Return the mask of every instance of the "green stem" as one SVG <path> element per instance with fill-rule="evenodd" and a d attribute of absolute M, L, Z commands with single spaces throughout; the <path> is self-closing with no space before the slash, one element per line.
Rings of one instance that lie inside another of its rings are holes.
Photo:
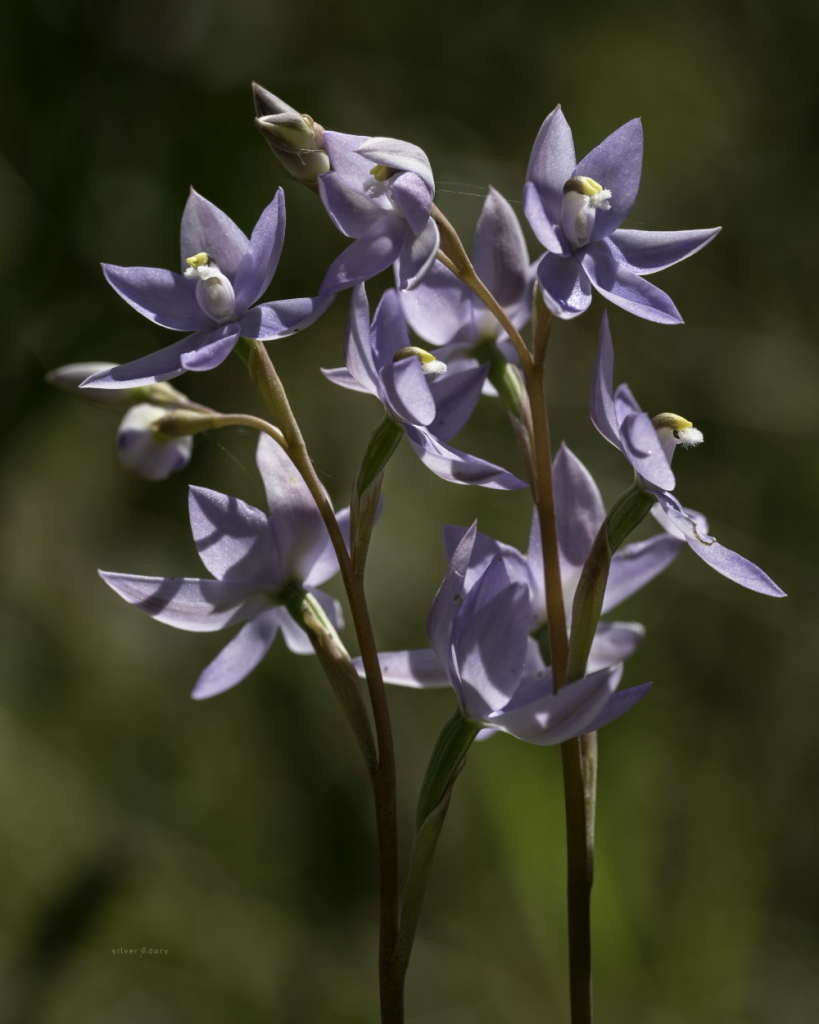
<path fill-rule="evenodd" d="M 303 438 L 283 387 L 263 343 L 242 339 L 236 350 L 247 363 L 252 380 L 286 441 L 288 454 L 307 485 L 326 526 L 337 557 L 350 608 L 367 682 L 377 740 L 377 769 L 372 778 L 378 841 L 380 892 L 379 972 L 382 1024 L 403 1024 L 403 991 L 391 967 L 398 931 L 398 854 L 395 757 L 389 711 L 377 653 L 377 648 L 364 592 L 363 573 L 354 568 L 332 508 L 313 466 Z"/>

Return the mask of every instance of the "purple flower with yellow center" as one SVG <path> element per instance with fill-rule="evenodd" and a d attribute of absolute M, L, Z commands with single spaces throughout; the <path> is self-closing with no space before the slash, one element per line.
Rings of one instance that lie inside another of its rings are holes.
<path fill-rule="evenodd" d="M 640 181 L 643 144 L 642 128 L 639 119 L 629 120 L 577 163 L 570 128 L 559 105 L 544 121 L 531 153 L 523 195 L 524 213 L 546 252 L 536 269 L 547 307 L 559 318 L 570 319 L 585 311 L 590 304 L 592 287 L 615 304 L 640 317 L 662 323 L 679 323 L 683 320 L 668 295 L 644 277 L 672 266 L 701 249 L 714 238 L 721 228 L 675 231 L 647 231 L 620 228 L 635 200 Z"/>
<path fill-rule="evenodd" d="M 415 688 L 453 687 L 462 717 L 476 725 L 505 732 L 532 744 L 551 745 L 602 727 L 626 711 L 647 693 L 650 683 L 615 693 L 622 675 L 622 664 L 610 664 L 595 670 L 591 664 L 587 675 L 554 692 L 551 670 L 544 662 L 538 642 L 530 636 L 533 614 L 530 571 L 519 552 L 480 536 L 474 524 L 463 533 L 451 553 L 448 570 L 432 604 L 426 626 L 430 649 L 379 654 L 385 681 Z"/>
<path fill-rule="evenodd" d="M 161 622 L 188 631 L 209 632 L 244 623 L 243 627 L 200 675 L 192 694 L 196 700 L 213 696 L 238 684 L 259 664 L 280 630 L 288 648 L 297 655 L 314 653 L 309 638 L 284 605 L 289 592 L 294 588 L 313 596 L 335 628 L 342 628 L 341 611 L 335 600 L 317 588 L 338 572 L 338 563 L 328 533 L 309 491 L 285 452 L 268 436 L 260 435 L 256 458 L 266 493 L 269 515 L 241 501 L 208 489 L 191 486 L 189 494 L 190 521 L 195 545 L 205 567 L 213 574 L 213 579 L 148 577 L 100 571 L 101 578 L 125 600 Z M 343 510 L 337 517 L 344 533 L 349 531 L 348 510 Z"/>
<path fill-rule="evenodd" d="M 249 239 L 225 213 L 192 190 L 181 221 L 181 273 L 156 268 L 103 265 L 105 277 L 118 294 L 141 314 L 163 327 L 192 333 L 172 345 L 110 370 L 93 374 L 81 386 L 99 388 L 126 388 L 174 378 L 187 371 L 207 371 L 223 363 L 241 336 L 262 341 L 284 338 L 312 324 L 328 306 L 332 298 L 320 297 L 278 300 L 254 305 L 270 285 L 281 254 L 285 228 L 284 194 L 280 188 L 271 203 L 265 208 Z"/>
<path fill-rule="evenodd" d="M 420 148 L 412 144 L 389 138 L 360 136 L 323 131 L 323 144 L 333 169 L 318 177 L 319 194 L 333 222 L 342 233 L 356 240 L 329 266 L 320 290 L 322 294 L 334 293 L 371 278 L 394 263 L 399 288 L 414 288 L 433 264 L 439 248 L 439 231 L 430 213 L 435 187 L 429 160 Z"/>
<path fill-rule="evenodd" d="M 655 498 L 662 511 L 654 514 L 663 527 L 686 542 L 692 551 L 718 572 L 748 589 L 771 596 L 782 597 L 785 593 L 756 565 L 737 553 L 726 548 L 708 533 L 708 523 L 702 515 L 684 507 L 671 492 L 675 486 L 675 478 L 671 468 L 671 460 L 677 446 L 693 446 L 703 442 L 703 435 L 689 420 L 670 412 L 650 418 L 641 409 L 627 385 L 621 384 L 613 390 L 613 346 L 607 317 L 605 313 L 601 324 L 590 397 L 590 413 L 592 421 L 600 434 L 623 454 L 634 470 L 638 484 L 642 490 Z"/>
<path fill-rule="evenodd" d="M 445 442 L 465 425 L 479 398 L 488 367 L 469 366 L 451 370 L 431 353 L 410 344 L 406 323 L 396 289 L 387 290 L 379 303 L 370 326 L 369 307 L 364 284 L 358 284 L 352 292 L 345 336 L 345 368 L 321 370 L 330 381 L 351 390 L 371 394 L 381 402 L 389 419 L 393 420 L 398 440 L 402 431 L 423 463 L 441 478 L 455 483 L 472 484 L 495 489 L 520 489 L 527 486 L 512 474 L 498 466 L 449 446 Z"/>
<path fill-rule="evenodd" d="M 399 292 L 403 309 L 410 327 L 426 343 L 443 347 L 437 355 L 446 362 L 473 356 L 482 343 L 500 343 L 506 360 L 517 363 L 516 353 L 497 320 L 471 290 L 443 265 L 437 262 L 432 265 L 421 283 L 413 290 Z M 527 324 L 531 311 L 533 277 L 523 232 L 510 204 L 498 191 L 490 187 L 476 226 L 472 255 L 472 263 L 478 275 L 518 329 Z"/>

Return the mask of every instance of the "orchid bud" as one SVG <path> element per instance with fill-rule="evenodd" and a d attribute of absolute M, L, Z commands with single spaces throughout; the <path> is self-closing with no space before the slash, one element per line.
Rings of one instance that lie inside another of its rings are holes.
<path fill-rule="evenodd" d="M 256 114 L 255 123 L 273 151 L 288 172 L 297 180 L 309 186 L 314 186 L 318 175 L 328 172 L 331 168 L 330 161 L 323 147 L 323 128 L 307 114 L 301 114 L 268 91 L 254 82 L 253 92 Z"/>
<path fill-rule="evenodd" d="M 192 455 L 193 441 L 191 437 L 172 438 L 156 429 L 156 424 L 167 416 L 167 409 L 147 403 L 139 403 L 128 410 L 119 427 L 117 437 L 120 461 L 125 467 L 143 478 L 154 481 L 166 479 L 172 474 L 186 467 Z"/>

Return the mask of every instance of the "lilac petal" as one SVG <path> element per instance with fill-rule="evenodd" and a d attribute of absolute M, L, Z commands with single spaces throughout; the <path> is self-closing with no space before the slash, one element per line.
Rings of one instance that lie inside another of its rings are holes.
<path fill-rule="evenodd" d="M 449 371 L 433 383 L 430 388 L 436 408 L 435 416 L 429 428 L 438 439 L 447 440 L 453 436 L 465 425 L 476 405 L 489 371 L 488 365 L 471 367 L 458 371 L 450 367 Z"/>
<path fill-rule="evenodd" d="M 509 472 L 487 461 L 465 453 L 451 447 L 438 440 L 426 429 L 410 424 L 402 424 L 409 442 L 423 463 L 440 478 L 453 483 L 481 486 L 491 489 L 510 490 L 526 489 L 527 485 Z"/>
<path fill-rule="evenodd" d="M 302 656 L 314 654 L 314 649 L 308 634 L 293 618 L 286 609 L 282 609 L 282 614 L 279 623 L 284 641 L 291 653 Z"/>
<path fill-rule="evenodd" d="M 476 226 L 472 257 L 473 265 L 480 279 L 504 308 L 519 302 L 529 283 L 529 259 L 526 244 L 520 224 L 509 202 L 496 190 L 490 187 Z"/>
<path fill-rule="evenodd" d="M 285 569 L 282 556 L 266 515 L 259 510 L 238 499 L 204 488 L 193 486 L 189 488 L 189 513 L 192 533 L 197 550 L 204 565 L 217 579 L 236 580 L 255 583 L 258 587 L 266 584 L 272 589 L 284 583 Z"/>
<path fill-rule="evenodd" d="M 244 311 L 264 293 L 270 284 L 278 264 L 282 249 L 285 232 L 285 206 L 283 189 L 279 188 L 270 204 L 265 208 L 253 229 L 248 248 L 238 268 L 234 285 L 235 295 L 235 304 L 237 311 Z"/>
<path fill-rule="evenodd" d="M 270 530 L 275 535 L 282 561 L 283 580 L 291 578 L 304 582 L 315 565 L 323 556 L 328 538 L 326 528 L 314 500 L 301 476 L 284 450 L 268 435 L 260 434 L 256 452 L 256 460 L 263 482 L 270 514 Z"/>
<path fill-rule="evenodd" d="M 420 235 L 429 220 L 432 195 L 428 186 L 416 173 L 402 173 L 394 179 L 390 186 L 389 192 L 394 204 L 406 220 L 415 235 Z"/>
<path fill-rule="evenodd" d="M 412 650 L 379 653 L 378 657 L 384 683 L 419 689 L 442 688 L 450 685 L 449 677 L 434 651 L 430 649 L 416 649 Z M 363 666 L 360 658 L 354 658 L 353 662 L 360 676 L 365 677 Z"/>
<path fill-rule="evenodd" d="M 621 451 L 619 423 L 616 414 L 613 391 L 613 347 L 607 313 L 604 313 L 601 321 L 598 344 L 592 376 L 590 396 L 590 416 L 593 424 L 603 437 Z"/>
<path fill-rule="evenodd" d="M 115 573 L 100 570 L 99 575 L 120 597 L 159 621 L 177 628 L 194 632 L 212 632 L 243 621 L 263 611 L 270 603 L 254 583 L 190 578 L 164 578 Z"/>
<path fill-rule="evenodd" d="M 534 144 L 527 169 L 523 200 L 525 214 L 539 240 L 549 251 L 565 253 L 570 251 L 561 227 L 561 212 L 564 184 L 573 174 L 575 163 L 575 154 L 571 130 L 559 105 L 547 117 L 543 123 Z"/>
<path fill-rule="evenodd" d="M 385 214 L 369 232 L 349 245 L 331 264 L 326 273 L 320 288 L 320 294 L 335 293 L 357 283 L 371 278 L 391 265 L 397 258 L 410 231 L 406 222 L 396 214 Z"/>
<path fill-rule="evenodd" d="M 224 362 L 235 346 L 240 334 L 240 324 L 235 321 L 217 328 L 208 333 L 196 347 L 181 353 L 180 362 L 183 369 L 200 372 L 212 369 Z"/>
<path fill-rule="evenodd" d="M 381 391 L 385 398 L 388 411 L 396 418 L 404 422 L 425 426 L 431 424 L 436 415 L 436 407 L 429 383 L 423 372 L 420 361 L 414 356 L 385 365 L 380 373 Z"/>
<path fill-rule="evenodd" d="M 378 379 L 372 351 L 369 317 L 369 307 L 365 285 L 359 284 L 354 286 L 351 294 L 346 324 L 344 346 L 346 367 L 348 372 L 364 389 L 374 393 L 378 393 Z"/>
<path fill-rule="evenodd" d="M 682 548 L 682 540 L 667 534 L 661 534 L 645 540 L 634 542 L 623 546 L 614 555 L 612 559 L 602 607 L 602 615 L 617 606 L 661 573 L 677 556 Z"/>
<path fill-rule="evenodd" d="M 374 393 L 373 388 L 365 387 L 349 373 L 346 368 L 340 368 L 326 369 L 322 368 L 321 373 L 330 381 L 338 385 L 360 393 L 370 394 Z"/>
<path fill-rule="evenodd" d="M 419 235 L 408 233 L 397 259 L 396 275 L 399 287 L 408 290 L 417 286 L 435 261 L 440 243 L 439 230 L 435 221 L 430 218 Z"/>
<path fill-rule="evenodd" d="M 407 320 L 412 330 L 427 343 L 438 346 L 451 343 L 460 344 L 478 341 L 478 330 L 475 318 L 472 294 L 455 276 L 452 272 L 438 262 L 433 262 L 419 285 L 410 291 L 400 291 L 400 299 Z"/>
<path fill-rule="evenodd" d="M 642 415 L 643 411 L 627 384 L 621 383 L 617 387 L 614 393 L 614 402 L 615 416 L 619 427 L 621 427 L 623 422 L 629 415 L 633 414 Z"/>
<path fill-rule="evenodd" d="M 323 532 L 324 539 L 321 545 L 317 544 L 314 552 L 315 558 L 312 564 L 305 573 L 303 583 L 308 587 L 318 587 L 339 572 L 338 559 L 330 537 L 325 528 Z M 336 513 L 336 518 L 345 540 L 345 545 L 349 551 L 350 508 L 348 507 Z"/>
<path fill-rule="evenodd" d="M 589 279 L 579 261 L 572 255 L 566 257 L 547 252 L 540 261 L 537 268 L 537 276 L 543 291 L 545 303 L 552 313 L 562 319 L 571 319 L 583 313 L 588 307 L 591 301 L 591 288 Z"/>
<path fill-rule="evenodd" d="M 355 238 L 362 237 L 384 218 L 384 208 L 366 195 L 358 188 L 337 173 L 327 173 L 319 176 L 317 180 L 321 199 L 334 225 L 346 236 Z"/>
<path fill-rule="evenodd" d="M 535 505 L 532 511 L 526 561 L 529 574 L 530 600 L 532 611 L 532 629 L 546 622 L 546 601 L 542 539 L 537 506 Z"/>
<path fill-rule="evenodd" d="M 697 555 L 718 572 L 742 586 L 753 591 L 770 596 L 782 597 L 787 595 L 767 575 L 753 563 L 720 544 L 712 537 L 701 533 L 693 517 L 687 513 L 673 496 L 663 491 L 657 491 L 657 498 L 664 511 L 673 523 L 683 534 L 688 545 Z"/>
<path fill-rule="evenodd" d="M 130 362 L 116 366 L 109 370 L 92 374 L 79 387 L 108 388 L 131 388 L 175 378 L 186 371 L 181 359 L 186 354 L 208 344 L 215 332 L 207 331 L 193 334 L 176 342 L 171 345 Z"/>
<path fill-rule="evenodd" d="M 214 325 L 213 320 L 200 308 L 195 296 L 195 284 L 181 275 L 168 270 L 144 267 L 125 267 L 103 264 L 102 269 L 106 280 L 123 299 L 144 316 L 161 326 L 176 330 L 187 331 L 207 330 Z"/>
<path fill-rule="evenodd" d="M 605 518 L 606 512 L 599 490 L 590 473 L 564 443 L 560 448 L 553 462 L 553 479 L 556 527 L 560 554 L 572 566 L 580 567 L 584 564 L 596 535 Z"/>
<path fill-rule="evenodd" d="M 617 229 L 604 243 L 615 260 L 630 271 L 640 275 L 646 275 L 668 268 L 704 248 L 722 229 L 718 227 L 711 229 L 702 229 L 675 231 L 649 231 L 625 229 Z"/>
<path fill-rule="evenodd" d="M 464 589 L 469 592 L 494 560 L 499 557 L 503 558 L 508 575 L 513 582 L 528 584 L 528 573 L 525 561 L 519 552 L 513 547 L 477 531 L 471 552 L 470 560 L 465 576 Z M 442 531 L 443 546 L 446 559 L 450 561 L 467 531 L 465 527 L 445 525 Z"/>
<path fill-rule="evenodd" d="M 631 210 L 639 188 L 643 149 L 643 134 L 640 119 L 633 119 L 616 130 L 581 160 L 573 172 L 573 176 L 589 176 L 604 188 L 611 191 L 610 209 L 597 209 L 592 235 L 592 242 L 610 235 L 622 222 Z"/>
<path fill-rule="evenodd" d="M 191 694 L 193 699 L 200 700 L 215 696 L 231 688 L 244 680 L 261 661 L 271 646 L 283 616 L 281 609 L 271 608 L 248 622 L 201 673 Z"/>
<path fill-rule="evenodd" d="M 622 450 L 637 474 L 650 484 L 668 490 L 675 486 L 675 478 L 661 445 L 659 438 L 650 418 L 644 413 L 629 414 L 620 425 L 620 433 Z"/>
<path fill-rule="evenodd" d="M 375 311 L 369 336 L 374 368 L 376 372 L 392 363 L 394 355 L 401 349 L 409 345 L 410 341 L 405 318 L 397 291 L 391 288 L 385 291 Z"/>
<path fill-rule="evenodd" d="M 374 164 L 380 164 L 392 169 L 416 174 L 426 186 L 430 194 L 434 195 L 434 181 L 428 157 L 420 147 L 404 141 L 383 137 L 374 137 L 368 139 L 357 147 L 356 152 Z"/>
<path fill-rule="evenodd" d="M 449 561 L 447 570 L 430 608 L 426 621 L 426 633 L 432 648 L 442 665 L 448 664 L 452 630 L 455 618 L 466 594 L 465 579 L 470 563 L 477 532 L 477 526 L 475 522 L 466 531 Z"/>
<path fill-rule="evenodd" d="M 206 252 L 212 256 L 222 272 L 233 282 L 250 243 L 246 236 L 226 214 L 191 188 L 182 218 L 180 236 L 181 265 L 184 271 L 187 258 L 201 252 Z"/>
<path fill-rule="evenodd" d="M 602 622 L 598 625 L 589 653 L 586 670 L 588 674 L 616 665 L 632 655 L 644 637 L 646 631 L 642 624 L 634 622 Z"/>
<path fill-rule="evenodd" d="M 611 695 L 597 718 L 587 726 L 586 732 L 596 731 L 618 718 L 645 697 L 651 688 L 652 683 L 648 682 L 617 692 Z"/>
<path fill-rule="evenodd" d="M 491 712 L 508 704 L 520 683 L 528 646 L 529 612 L 528 587 L 511 581 L 504 559 L 499 557 L 494 560 L 465 598 L 455 618 L 452 639 L 454 657 L 462 688 L 463 709 L 469 717 L 481 719 Z"/>
<path fill-rule="evenodd" d="M 357 148 L 368 141 L 369 137 L 361 135 L 354 135 L 325 130 L 323 134 L 323 144 L 329 157 L 333 170 L 346 178 L 351 178 L 362 181 L 366 181 L 372 168 L 372 162 L 358 153 Z M 320 182 L 323 176 L 319 176 Z"/>
<path fill-rule="evenodd" d="M 615 304 L 638 316 L 658 323 L 675 324 L 683 322 L 680 314 L 667 294 L 641 277 L 619 264 L 603 246 L 589 246 L 583 252 L 580 262 L 597 290 Z"/>
<path fill-rule="evenodd" d="M 599 717 L 609 698 L 616 688 L 622 675 L 622 666 L 618 665 L 592 674 L 564 686 L 556 693 L 549 693 L 529 703 L 499 711 L 492 715 L 487 723 L 525 741 L 539 745 L 558 744 L 589 731 L 591 724 Z"/>
<path fill-rule="evenodd" d="M 264 341 L 285 338 L 310 326 L 328 309 L 335 297 L 334 293 L 312 297 L 275 300 L 252 307 L 241 318 L 240 322 L 241 333 L 248 338 Z"/>

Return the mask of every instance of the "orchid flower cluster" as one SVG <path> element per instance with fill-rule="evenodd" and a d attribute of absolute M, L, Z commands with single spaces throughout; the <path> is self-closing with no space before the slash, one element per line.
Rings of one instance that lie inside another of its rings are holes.
<path fill-rule="evenodd" d="M 476 227 L 471 257 L 435 201 L 435 177 L 425 152 L 407 141 L 330 131 L 255 84 L 256 125 L 289 175 L 316 194 L 333 223 L 351 241 L 329 265 L 314 296 L 263 301 L 285 247 L 285 196 L 280 186 L 248 237 L 224 212 L 192 189 L 182 214 L 178 269 L 102 266 L 107 283 L 143 317 L 184 337 L 124 364 L 78 363 L 51 372 L 50 382 L 125 412 L 117 437 L 124 466 L 149 480 L 161 480 L 189 465 L 194 434 L 237 426 L 258 431 L 257 464 L 267 501 L 266 510 L 201 486 L 190 487 L 189 514 L 194 544 L 208 576 L 166 579 L 105 570 L 99 575 L 120 597 L 160 622 L 192 632 L 239 628 L 194 683 L 193 698 L 213 698 L 246 679 L 266 656 L 278 634 L 295 655 L 316 654 L 358 742 L 374 795 L 381 873 L 379 975 L 382 1021 L 403 1021 L 403 985 L 429 871 L 454 785 L 473 741 L 504 733 L 535 746 L 562 744 L 569 858 L 570 984 L 573 1024 L 591 1021 L 589 914 L 597 730 L 619 718 L 650 692 L 649 680 L 623 687 L 624 663 L 645 637 L 642 624 L 601 618 L 665 570 L 686 545 L 709 566 L 738 585 L 775 598 L 784 594 L 762 570 L 709 535 L 706 519 L 676 498 L 672 460 L 677 448 L 699 445 L 703 434 L 681 414 L 645 414 L 626 384 L 614 387 L 612 336 L 603 311 L 588 402 L 596 431 L 622 454 L 632 473 L 621 496 L 608 510 L 590 473 L 564 442 L 551 452 L 544 393 L 547 342 L 556 321 L 568 321 L 589 310 L 594 292 L 629 313 L 661 325 L 682 322 L 675 305 L 648 277 L 694 254 L 714 239 L 720 228 L 653 232 L 622 227 L 636 200 L 643 156 L 640 120 L 629 121 L 577 162 L 570 128 L 559 106 L 547 116 L 535 140 L 523 187 L 523 213 L 541 247 L 533 261 L 511 202 L 489 186 Z M 533 507 L 527 553 L 479 531 L 477 523 L 443 526 L 445 574 L 426 616 L 426 647 L 382 652 L 370 624 L 364 580 L 369 541 L 377 523 L 387 463 L 404 437 L 423 464 L 443 482 L 501 490 L 530 489 Z M 265 342 L 305 331 L 336 301 L 348 302 L 342 367 L 321 369 L 326 381 L 377 399 L 384 415 L 365 450 L 347 507 L 337 513 L 317 474 Z M 415 845 L 403 887 L 399 884 L 394 755 L 384 683 L 420 689 L 452 688 L 455 709 L 434 747 L 418 804 Z M 216 371 L 233 351 L 244 361 L 269 417 L 223 413 L 193 401 L 169 382 L 188 372 Z M 451 444 L 482 398 L 503 403 L 521 456 L 518 469 L 498 466 Z M 358 656 L 347 651 L 341 605 L 318 588 L 340 571 Z M 369 280 L 391 266 L 395 281 L 370 308 Z M 647 539 L 627 539 L 651 511 L 660 529 Z"/>

